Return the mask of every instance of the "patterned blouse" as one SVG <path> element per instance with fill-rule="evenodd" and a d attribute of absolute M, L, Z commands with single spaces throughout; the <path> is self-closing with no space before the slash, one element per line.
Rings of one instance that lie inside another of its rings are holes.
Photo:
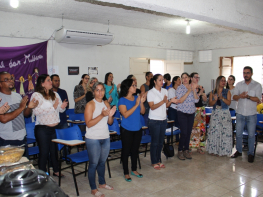
<path fill-rule="evenodd" d="M 75 102 L 75 108 L 74 113 L 84 113 L 86 104 L 87 103 L 86 98 L 85 96 L 84 98 L 77 102 Z M 74 95 L 73 93 L 74 100 L 84 95 L 85 93 L 84 89 L 82 85 L 79 85 L 75 86 L 74 91 Z"/>
<path fill-rule="evenodd" d="M 196 99 L 194 98 L 194 94 L 192 90 L 186 99 L 185 99 L 183 103 L 179 103 L 177 106 L 177 110 L 182 112 L 184 113 L 191 114 L 195 113 L 196 110 L 195 103 L 198 103 L 199 99 L 200 98 Z M 187 93 L 188 89 L 182 84 L 177 88 L 176 93 L 177 99 L 179 99 L 185 95 Z"/>
<path fill-rule="evenodd" d="M 34 98 L 39 101 L 39 103 L 37 107 L 33 109 L 33 112 L 36 116 L 36 120 L 35 125 L 48 125 L 53 124 L 61 122 L 60 121 L 59 113 L 65 112 L 66 108 L 62 109 L 61 106 L 62 102 L 60 96 L 55 92 L 54 92 L 56 96 L 59 100 L 59 103 L 56 109 L 53 106 L 55 102 L 55 100 L 51 100 L 51 99 L 48 100 L 43 97 L 41 93 L 36 92 L 31 96 L 31 100 Z"/>

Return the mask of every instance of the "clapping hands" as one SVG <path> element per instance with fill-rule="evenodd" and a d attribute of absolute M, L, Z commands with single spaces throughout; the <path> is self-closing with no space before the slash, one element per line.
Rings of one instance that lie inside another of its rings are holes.
<path fill-rule="evenodd" d="M 2 106 L 0 108 L 0 114 L 4 114 L 10 109 L 10 105 L 9 107 L 8 102 L 7 102 Z M 0 102 L 2 100 L 0 97 Z"/>
<path fill-rule="evenodd" d="M 68 103 L 69 102 L 65 99 L 61 105 L 61 108 L 64 109 L 67 107 Z"/>

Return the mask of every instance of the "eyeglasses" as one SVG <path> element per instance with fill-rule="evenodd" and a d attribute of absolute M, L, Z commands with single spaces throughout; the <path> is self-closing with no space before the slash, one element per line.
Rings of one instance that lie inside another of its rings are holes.
<path fill-rule="evenodd" d="M 251 72 L 243 72 L 244 75 L 248 75 L 252 73 Z"/>
<path fill-rule="evenodd" d="M 198 77 L 194 76 L 195 79 L 199 79 L 200 81 L 200 77 Z"/>
<path fill-rule="evenodd" d="M 10 78 L 5 78 L 3 79 L 5 80 L 1 81 L 0 82 L 7 82 L 14 81 L 14 78 L 12 77 Z"/>
<path fill-rule="evenodd" d="M 131 85 L 136 88 L 138 86 L 136 85 Z"/>

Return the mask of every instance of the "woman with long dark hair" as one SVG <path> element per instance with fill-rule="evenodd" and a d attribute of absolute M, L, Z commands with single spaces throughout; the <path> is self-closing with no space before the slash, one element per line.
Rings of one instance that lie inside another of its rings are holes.
<path fill-rule="evenodd" d="M 162 88 L 163 82 L 163 77 L 161 74 L 158 74 L 154 75 L 150 82 L 150 89 L 147 94 L 147 100 L 149 104 L 150 108 L 149 115 L 149 127 L 151 138 L 151 144 L 150 151 L 151 159 L 151 163 L 155 170 L 160 170 L 161 168 L 165 168 L 165 165 L 161 163 L 161 153 L 163 145 L 165 133 L 167 125 L 167 122 L 166 107 L 169 107 L 171 103 L 178 103 L 178 99 L 172 98 L 168 103 L 168 93 L 166 89 Z"/>
<path fill-rule="evenodd" d="M 74 112 L 77 113 L 84 113 L 86 104 L 86 94 L 88 90 L 87 85 L 90 78 L 91 77 L 87 74 L 83 74 L 81 78 L 82 78 L 77 86 L 75 86 L 74 91 L 74 96 L 75 108 Z"/>
<path fill-rule="evenodd" d="M 235 100 L 233 100 L 233 94 L 235 86 L 234 87 L 235 81 L 235 77 L 232 75 L 231 74 L 228 78 L 226 86 L 226 89 L 230 89 L 229 90 L 232 96 L 231 97 L 231 104 L 229 106 L 229 110 L 236 110 L 237 108 L 237 103 L 239 103 Z"/>
<path fill-rule="evenodd" d="M 112 106 L 116 106 L 118 110 L 119 91 L 120 85 L 119 83 L 117 86 L 113 83 L 113 78 L 114 78 L 112 73 L 110 72 L 105 75 L 104 83 L 106 90 L 105 94 L 107 99 L 112 98 L 112 100 L 110 104 Z"/>
<path fill-rule="evenodd" d="M 168 90 L 168 89 L 173 87 L 172 84 L 171 80 L 170 82 L 171 78 L 171 75 L 169 73 L 165 73 L 167 74 L 164 74 L 163 79 L 164 77 L 164 82 L 166 83 L 164 83 L 162 88 L 164 88 Z"/>
<path fill-rule="evenodd" d="M 100 82 L 97 82 L 93 85 L 92 90 L 94 94 L 94 99 L 87 104 L 84 115 L 86 124 L 86 131 L 85 138 L 87 150 L 89 158 L 88 178 L 91 189 L 91 194 L 102 197 L 104 194 L 97 190 L 96 181 L 96 170 L 98 174 L 99 188 L 103 188 L 109 190 L 113 190 L 112 186 L 106 184 L 105 179 L 105 163 L 110 151 L 110 139 L 108 125 L 113 123 L 113 116 L 116 110 L 116 106 L 111 109 L 109 103 L 106 101 L 102 101 L 105 93 L 105 89 L 104 84 Z"/>
<path fill-rule="evenodd" d="M 134 96 L 134 93 L 136 93 L 136 84 L 134 80 L 130 79 L 125 79 L 121 84 L 121 89 L 119 103 L 119 109 L 122 116 L 121 126 L 122 146 L 122 158 L 125 180 L 129 182 L 132 180 L 129 174 L 128 165 L 128 158 L 131 153 L 131 171 L 132 169 L 131 175 L 137 176 L 137 177 L 142 179 L 143 175 L 137 172 L 137 164 L 138 152 L 142 136 L 142 127 L 140 119 L 140 114 L 144 114 L 145 110 L 143 102 L 146 100 L 146 95 L 138 96 Z"/>
<path fill-rule="evenodd" d="M 213 107 L 212 114 L 210 120 L 210 126 L 208 130 L 208 136 L 206 148 L 209 154 L 220 156 L 228 155 L 227 156 L 231 155 L 232 149 L 232 131 L 231 116 L 228 107 L 231 102 L 231 94 L 229 90 L 224 88 L 226 84 L 226 80 L 224 76 L 219 76 L 216 81 L 216 86 L 214 90 L 210 93 L 209 100 L 209 105 Z"/>
<path fill-rule="evenodd" d="M 179 123 L 177 115 L 177 104 L 175 103 L 173 103 L 169 106 L 168 111 L 168 119 L 170 120 L 174 120 L 174 123 L 173 123 L 175 127 L 179 128 Z M 172 83 L 172 89 L 171 87 L 168 91 L 168 100 L 169 100 L 175 97 L 176 96 L 176 92 L 177 88 L 181 85 L 181 81 L 180 76 L 175 76 L 174 78 L 173 76 Z M 176 137 L 176 141 L 179 142 L 179 134 L 177 134 Z"/>
<path fill-rule="evenodd" d="M 37 107 L 33 109 L 33 113 L 34 113 L 36 117 L 35 128 L 35 136 L 39 147 L 39 151 L 38 168 L 46 172 L 47 172 L 46 166 L 49 156 L 50 156 L 53 169 L 53 176 L 59 176 L 58 162 L 57 147 L 56 143 L 52 142 L 52 139 L 56 139 L 56 133 L 55 129 L 59 129 L 58 125 L 60 121 L 59 114 L 60 112 L 64 112 L 68 103 L 67 101 L 62 102 L 59 95 L 55 92 L 52 91 L 52 82 L 48 74 L 43 74 L 38 77 L 36 87 L 34 92 L 31 97 L 31 101 L 34 99 L 38 101 L 39 103 Z"/>
<path fill-rule="evenodd" d="M 197 148 L 197 152 L 201 154 L 204 154 L 203 150 L 200 148 L 202 147 L 206 146 L 205 145 L 206 120 L 205 110 L 204 103 L 202 103 L 207 101 L 207 97 L 205 93 L 204 87 L 198 84 L 198 83 L 200 79 L 199 75 L 197 72 L 193 72 L 190 76 L 191 80 L 191 84 L 195 85 L 196 87 L 197 95 L 199 96 L 199 100 L 195 105 L 196 108 L 194 122 L 191 135 L 190 138 L 190 149 L 195 148 Z"/>
<path fill-rule="evenodd" d="M 195 105 L 199 100 L 199 98 L 196 91 L 196 84 L 189 84 L 190 79 L 190 75 L 185 72 L 181 74 L 182 84 L 177 89 L 176 93 L 177 99 L 180 99 L 180 103 L 178 104 L 177 109 L 178 119 L 180 123 L 180 131 L 181 129 L 178 151 L 178 157 L 180 160 L 191 159 L 192 159 L 191 155 L 189 153 L 189 146 L 190 138 L 194 121 L 195 111 L 196 110 Z"/>

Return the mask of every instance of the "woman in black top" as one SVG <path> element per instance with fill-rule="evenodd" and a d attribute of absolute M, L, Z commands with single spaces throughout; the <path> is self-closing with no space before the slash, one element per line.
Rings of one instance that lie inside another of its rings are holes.
<path fill-rule="evenodd" d="M 197 84 L 197 93 L 199 97 L 199 102 L 197 103 L 195 103 L 196 109 L 194 123 L 190 139 L 190 142 L 189 147 L 192 148 L 197 148 L 197 152 L 201 153 L 199 154 L 204 154 L 203 150 L 200 148 L 205 146 L 205 137 L 206 125 L 206 121 L 205 108 L 203 102 L 206 102 L 207 100 L 207 96 L 206 96 L 204 88 L 202 86 L 198 85 L 198 83 L 200 79 L 199 74 L 195 72 L 194 72 L 190 75 L 191 79 L 191 83 L 196 84 Z"/>

